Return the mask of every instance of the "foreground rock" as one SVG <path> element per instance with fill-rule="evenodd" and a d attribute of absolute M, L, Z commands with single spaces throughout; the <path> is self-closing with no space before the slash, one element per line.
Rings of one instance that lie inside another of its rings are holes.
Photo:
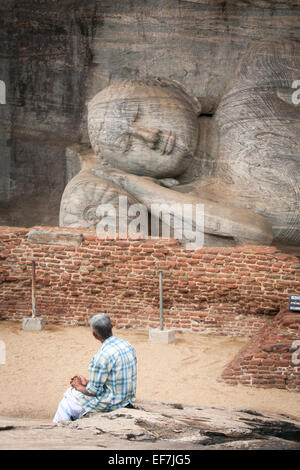
<path fill-rule="evenodd" d="M 155 450 L 166 449 L 197 449 L 201 450 L 224 449 L 300 449 L 300 423 L 286 415 L 264 414 L 251 410 L 228 409 L 208 407 L 194 407 L 146 401 L 137 401 L 133 409 L 121 409 L 105 414 L 93 414 L 74 422 L 55 425 L 49 422 L 33 421 L 23 421 L 11 419 L 0 420 L 0 430 L 1 434 L 0 449 L 105 449 L 114 450 L 151 449 Z"/>

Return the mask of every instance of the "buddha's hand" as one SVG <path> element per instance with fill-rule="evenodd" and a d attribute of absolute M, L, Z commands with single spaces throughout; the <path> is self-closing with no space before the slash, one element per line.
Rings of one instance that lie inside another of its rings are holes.
<path fill-rule="evenodd" d="M 122 187 L 122 183 L 124 179 L 127 175 L 127 173 L 123 171 L 106 164 L 99 164 L 99 165 L 91 170 L 93 174 L 111 181 L 118 185 Z"/>
<path fill-rule="evenodd" d="M 134 180 L 138 179 L 142 181 L 144 179 L 149 181 L 150 180 L 158 184 L 160 184 L 159 180 L 149 177 L 142 176 L 138 176 L 133 174 L 127 173 L 125 171 L 112 167 L 107 164 L 100 164 L 91 170 L 94 175 L 104 178 L 112 182 L 125 189 L 126 189 L 126 185 L 128 181 Z"/>

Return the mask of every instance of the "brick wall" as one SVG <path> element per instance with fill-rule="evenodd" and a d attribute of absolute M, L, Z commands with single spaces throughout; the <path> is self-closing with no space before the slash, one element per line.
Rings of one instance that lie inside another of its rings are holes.
<path fill-rule="evenodd" d="M 290 312 L 284 308 L 268 326 L 264 328 L 248 342 L 223 372 L 222 379 L 226 382 L 232 384 L 240 384 L 268 388 L 273 387 L 297 391 L 300 391 L 300 314 Z"/>
<path fill-rule="evenodd" d="M 77 247 L 65 244 L 51 245 L 44 243 L 34 243 L 26 238 L 30 229 L 6 227 L 0 227 L 0 318 L 20 321 L 23 317 L 31 314 L 31 261 L 36 260 L 37 297 L 36 304 L 37 314 L 42 316 L 49 322 L 65 324 L 85 324 L 89 316 L 98 311 L 108 312 L 117 326 L 140 328 L 159 326 L 159 304 L 158 271 L 164 270 L 164 303 L 165 325 L 179 330 L 183 329 L 203 333 L 214 333 L 232 335 L 251 335 L 259 331 L 263 325 L 269 325 L 275 314 L 288 302 L 288 295 L 299 292 L 299 259 L 295 256 L 281 253 L 274 247 L 246 246 L 221 248 L 207 247 L 193 251 L 185 250 L 177 240 L 160 239 L 138 240 L 98 240 L 94 232 L 74 229 L 72 233 L 83 233 L 83 242 Z M 61 228 L 40 227 L 41 231 L 64 232 Z"/>

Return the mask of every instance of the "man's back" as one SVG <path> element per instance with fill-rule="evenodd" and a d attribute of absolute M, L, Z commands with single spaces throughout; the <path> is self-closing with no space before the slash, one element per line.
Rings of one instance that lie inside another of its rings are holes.
<path fill-rule="evenodd" d="M 137 364 L 135 350 L 128 342 L 113 335 L 104 341 L 102 345 L 90 363 L 89 368 L 90 380 L 85 389 L 95 397 L 88 396 L 80 392 L 76 391 L 76 397 L 87 411 L 111 411 L 118 408 L 123 407 L 135 400 L 136 389 Z"/>

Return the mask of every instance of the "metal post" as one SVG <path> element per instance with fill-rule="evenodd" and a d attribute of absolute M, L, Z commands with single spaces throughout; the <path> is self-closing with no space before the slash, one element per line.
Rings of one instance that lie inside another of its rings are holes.
<path fill-rule="evenodd" d="M 36 262 L 32 261 L 32 317 L 35 317 L 35 312 L 36 314 L 35 307 L 35 273 L 35 263 Z"/>
<path fill-rule="evenodd" d="M 163 330 L 164 328 L 163 307 L 163 280 L 162 275 L 163 277 L 163 272 L 161 271 L 159 271 L 159 281 L 160 299 L 160 330 Z"/>

